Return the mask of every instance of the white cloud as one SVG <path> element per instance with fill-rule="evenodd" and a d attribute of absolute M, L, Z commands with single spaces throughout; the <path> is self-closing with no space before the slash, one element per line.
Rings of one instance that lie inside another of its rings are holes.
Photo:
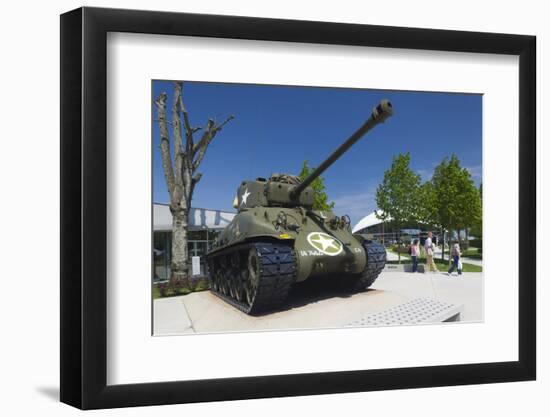
<path fill-rule="evenodd" d="M 482 180 L 482 165 L 476 165 L 474 166 L 465 166 L 464 168 L 468 170 L 473 180 Z M 430 169 L 421 169 L 415 170 L 416 174 L 420 175 L 422 181 L 424 182 L 429 180 L 433 177 L 434 168 Z"/>
<path fill-rule="evenodd" d="M 433 169 L 418 169 L 420 170 L 416 170 L 416 174 L 420 175 L 421 179 L 423 182 L 431 180 L 431 179 L 433 175 Z"/>
<path fill-rule="evenodd" d="M 376 191 L 376 187 L 370 186 L 372 187 L 365 188 L 364 191 L 340 195 L 333 200 L 335 203 L 334 212 L 338 215 L 342 215 L 346 214 L 350 216 L 352 225 L 356 223 L 365 216 L 373 212 L 377 208 L 375 195 Z"/>
<path fill-rule="evenodd" d="M 482 167 L 481 165 L 477 165 L 475 166 L 469 166 L 465 167 L 469 172 L 472 178 L 472 179 L 476 180 L 477 179 L 482 179 Z"/>

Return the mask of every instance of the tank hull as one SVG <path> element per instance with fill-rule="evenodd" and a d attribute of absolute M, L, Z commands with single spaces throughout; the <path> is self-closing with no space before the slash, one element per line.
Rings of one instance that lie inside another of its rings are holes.
<path fill-rule="evenodd" d="M 244 242 L 261 241 L 284 241 L 294 249 L 297 262 L 296 281 L 300 282 L 313 277 L 339 273 L 348 274 L 356 274 L 362 272 L 366 266 L 366 254 L 359 237 L 352 235 L 350 231 L 344 228 L 332 228 L 328 225 L 336 217 L 331 211 L 305 211 L 299 208 L 267 207 L 256 207 L 239 213 L 225 229 L 219 239 L 221 244 L 210 253 L 214 253 L 230 246 Z M 281 217 L 281 212 L 287 218 L 286 229 L 281 226 L 277 227 L 277 219 Z"/>
<path fill-rule="evenodd" d="M 257 314 L 281 307 L 294 283 L 327 276 L 353 291 L 361 291 L 371 286 L 384 267 L 386 259 L 385 248 L 378 243 L 366 240 L 358 235 L 353 235 L 332 212 L 308 211 L 298 208 L 266 207 L 256 207 L 240 212 L 224 230 L 218 239 L 219 243 L 207 256 L 211 291 L 230 304 L 248 314 Z"/>

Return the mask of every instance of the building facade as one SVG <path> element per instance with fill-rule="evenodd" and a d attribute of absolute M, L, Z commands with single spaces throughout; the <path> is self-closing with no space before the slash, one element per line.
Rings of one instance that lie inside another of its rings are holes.
<path fill-rule="evenodd" d="M 399 243 L 409 243 L 414 239 L 418 238 L 422 246 L 426 238 L 429 228 L 418 228 L 418 225 L 411 225 L 408 227 L 398 228 L 392 225 L 391 217 L 387 217 L 386 221 L 381 220 L 378 216 L 383 214 L 383 211 L 376 210 L 363 218 L 352 228 L 352 232 L 365 235 L 370 239 L 376 240 L 387 246 Z M 436 244 L 443 235 L 440 231 L 432 230 L 434 236 L 433 239 Z"/>
<path fill-rule="evenodd" d="M 236 213 L 228 212 L 219 210 L 200 208 L 191 208 L 189 219 L 188 238 L 188 243 L 189 257 L 199 257 L 200 261 L 200 270 L 201 274 L 205 274 L 205 266 L 204 257 L 210 248 L 215 238 L 220 232 L 224 228 L 231 222 Z M 153 206 L 153 253 L 154 263 L 153 282 L 162 282 L 168 280 L 170 276 L 170 271 L 172 240 L 172 216 L 168 205 L 156 203 Z"/>

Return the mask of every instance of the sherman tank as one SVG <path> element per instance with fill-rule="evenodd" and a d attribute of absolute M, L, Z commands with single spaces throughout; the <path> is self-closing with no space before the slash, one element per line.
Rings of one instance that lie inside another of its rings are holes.
<path fill-rule="evenodd" d="M 350 220 L 348 215 L 338 216 L 331 211 L 314 210 L 314 190 L 309 185 L 366 133 L 392 115 L 394 109 L 389 101 L 383 100 L 373 110 L 367 121 L 341 145 L 302 182 L 298 176 L 286 174 L 274 174 L 267 178 L 258 178 L 252 181 L 243 181 L 238 188 L 234 203 L 238 212 L 232 221 L 220 234 L 206 257 L 211 291 L 233 306 L 248 314 L 255 314 L 277 309 L 285 300 L 291 288 L 295 283 L 322 277 L 332 277 L 354 292 L 363 290 L 371 286 L 385 266 L 386 258 L 385 248 L 379 243 L 351 233 Z"/>

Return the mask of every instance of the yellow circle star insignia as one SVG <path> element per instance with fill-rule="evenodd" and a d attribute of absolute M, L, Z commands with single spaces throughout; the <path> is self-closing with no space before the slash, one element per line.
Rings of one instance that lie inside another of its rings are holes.
<path fill-rule="evenodd" d="M 328 234 L 320 232 L 312 232 L 306 237 L 310 245 L 320 252 L 326 255 L 333 256 L 340 254 L 343 250 L 343 244 L 337 239 L 333 237 Z"/>

